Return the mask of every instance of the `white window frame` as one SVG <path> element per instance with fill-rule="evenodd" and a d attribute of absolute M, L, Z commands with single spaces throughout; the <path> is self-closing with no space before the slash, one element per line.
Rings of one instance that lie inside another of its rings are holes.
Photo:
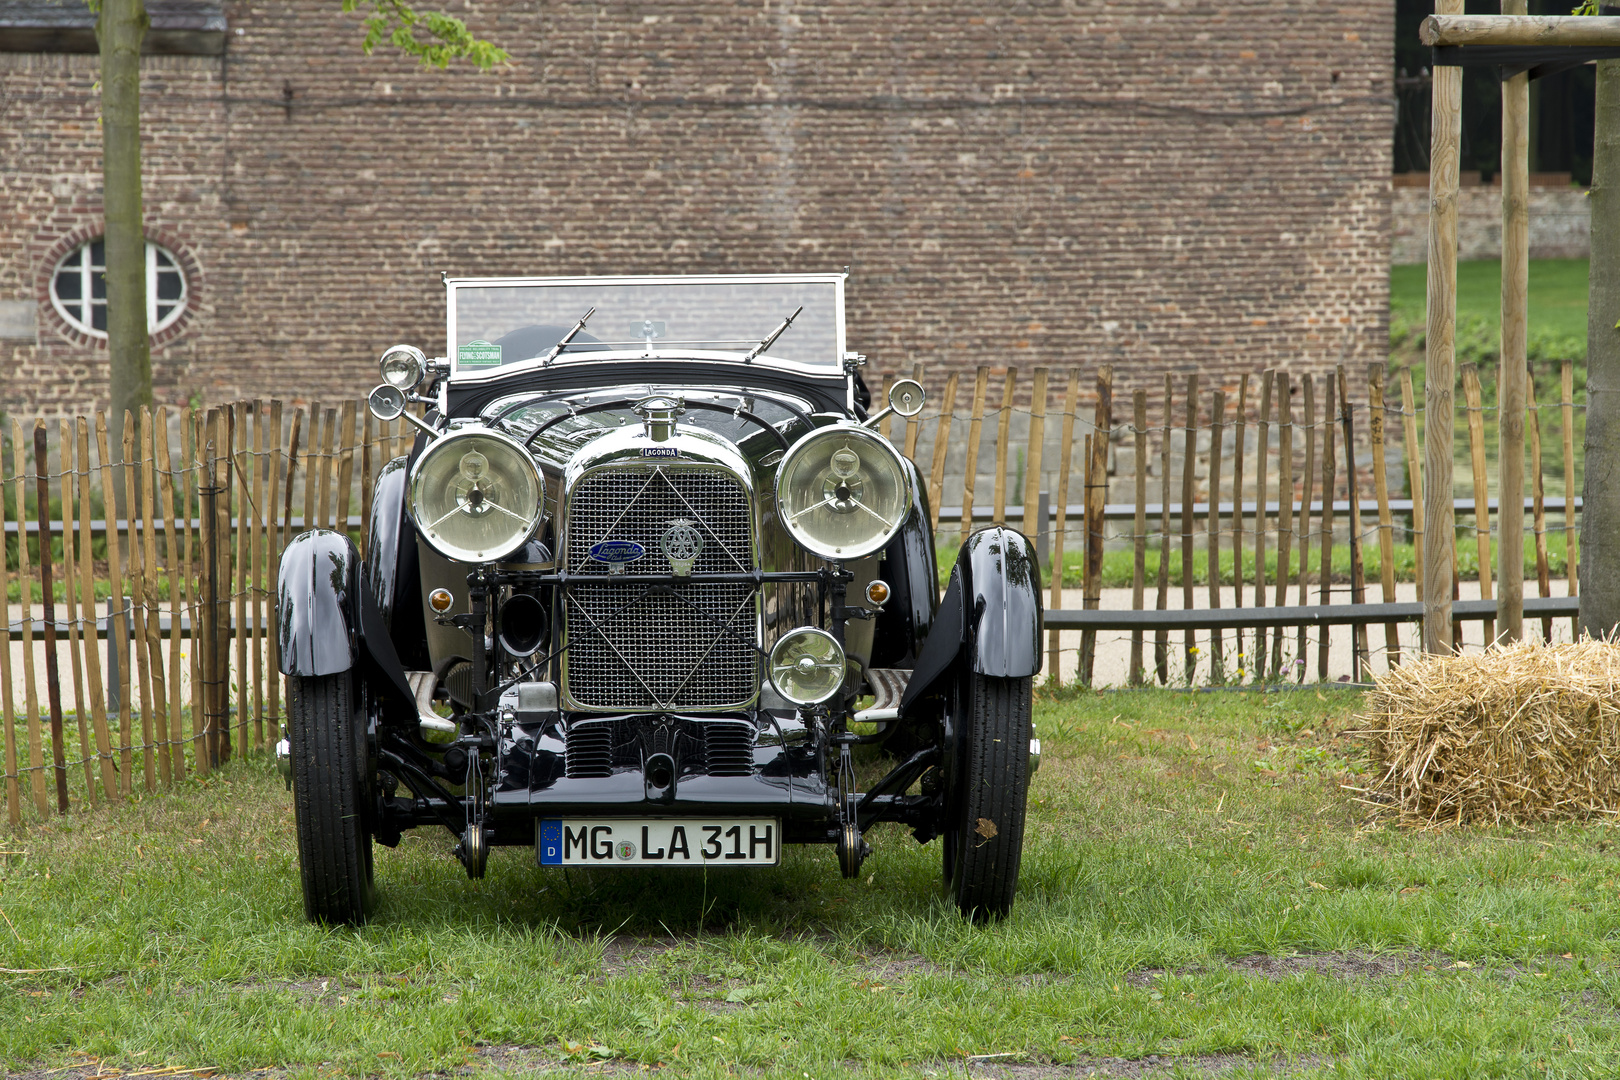
<path fill-rule="evenodd" d="M 73 329 L 97 339 L 107 339 L 107 331 L 94 328 L 92 308 L 106 305 L 106 298 L 93 298 L 92 285 L 96 273 L 105 274 L 105 265 L 93 263 L 91 256 L 92 245 L 105 242 L 105 237 L 92 238 L 65 254 L 53 271 L 50 282 L 50 299 L 55 310 Z M 171 251 L 149 240 L 145 245 L 146 296 L 148 335 L 155 335 L 175 324 L 185 312 L 189 297 L 189 285 L 179 259 Z M 159 317 L 158 279 L 159 273 L 173 273 L 180 282 L 179 298 L 160 301 L 163 306 L 173 305 L 166 315 Z M 80 280 L 80 298 L 65 301 L 57 295 L 57 281 L 62 272 L 78 272 Z M 169 265 L 160 267 L 158 261 L 159 251 L 167 258 Z M 68 265 L 77 259 L 77 268 Z"/>

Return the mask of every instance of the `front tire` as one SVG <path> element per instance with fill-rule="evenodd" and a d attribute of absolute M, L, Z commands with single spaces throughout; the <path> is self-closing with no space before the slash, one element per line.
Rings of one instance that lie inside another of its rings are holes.
<path fill-rule="evenodd" d="M 367 763 L 365 718 L 357 711 L 351 674 L 287 678 L 287 709 L 297 835 L 306 918 L 318 923 L 357 925 L 367 920 L 375 904 L 371 833 L 366 821 Z"/>
<path fill-rule="evenodd" d="M 1032 678 L 995 678 L 971 673 L 964 688 L 967 716 L 955 744 L 959 755 L 954 764 L 952 780 L 956 796 L 944 842 L 947 889 L 963 914 L 977 922 L 1002 918 L 1010 911 L 1017 887 L 1026 817 L 1029 780 L 1029 751 L 1032 726 Z"/>

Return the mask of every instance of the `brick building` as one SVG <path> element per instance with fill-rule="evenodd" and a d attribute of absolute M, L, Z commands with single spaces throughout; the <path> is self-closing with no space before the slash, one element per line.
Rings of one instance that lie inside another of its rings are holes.
<path fill-rule="evenodd" d="M 1271 365 L 1303 371 L 1381 358 L 1387 343 L 1394 0 L 1326 7 L 1269 0 L 948 4 L 703 0 L 450 6 L 513 54 L 509 71 L 423 71 L 395 55 L 362 56 L 359 23 L 334 0 L 149 0 L 155 21 L 143 81 L 147 230 L 169 293 L 152 354 L 160 401 L 276 393 L 289 398 L 362 393 L 375 381 L 375 357 L 397 340 L 443 350 L 441 274 L 552 274 L 852 269 L 849 341 L 881 367 L 1116 363 L 1124 388 L 1198 369 L 1207 387 Z M 0 408 L 14 414 L 82 409 L 105 398 L 105 350 L 95 337 L 93 304 L 52 295 L 88 281 L 101 208 L 96 55 L 81 2 L 0 0 L 0 160 Z"/>

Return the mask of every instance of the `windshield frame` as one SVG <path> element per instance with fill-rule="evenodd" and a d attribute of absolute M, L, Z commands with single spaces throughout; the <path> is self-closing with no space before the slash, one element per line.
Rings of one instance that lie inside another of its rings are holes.
<path fill-rule="evenodd" d="M 625 356 L 594 351 L 571 354 L 566 350 L 548 365 L 539 357 L 495 368 L 461 369 L 457 361 L 457 290 L 467 289 L 610 285 L 634 286 L 736 284 L 830 284 L 834 290 L 836 355 L 825 364 L 812 364 L 773 357 L 765 352 L 746 364 L 824 377 L 841 375 L 846 348 L 844 293 L 846 273 L 805 273 L 791 274 L 655 275 L 607 275 L 536 277 L 446 278 L 446 357 L 450 365 L 449 383 L 468 386 L 498 381 L 517 374 L 568 365 L 600 363 L 612 356 L 621 363 Z M 637 352 L 637 359 L 696 359 L 730 361 L 743 365 L 748 351 L 723 352 L 678 347 Z M 774 329 L 774 325 L 760 328 L 761 339 Z"/>

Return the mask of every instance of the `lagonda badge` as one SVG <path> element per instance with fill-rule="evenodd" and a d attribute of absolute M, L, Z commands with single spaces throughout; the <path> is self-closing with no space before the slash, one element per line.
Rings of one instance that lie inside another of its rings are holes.
<path fill-rule="evenodd" d="M 607 564 L 610 573 L 622 573 L 626 565 L 643 557 L 646 551 L 644 546 L 636 542 L 624 540 L 605 540 L 592 545 L 589 550 L 590 559 Z"/>

